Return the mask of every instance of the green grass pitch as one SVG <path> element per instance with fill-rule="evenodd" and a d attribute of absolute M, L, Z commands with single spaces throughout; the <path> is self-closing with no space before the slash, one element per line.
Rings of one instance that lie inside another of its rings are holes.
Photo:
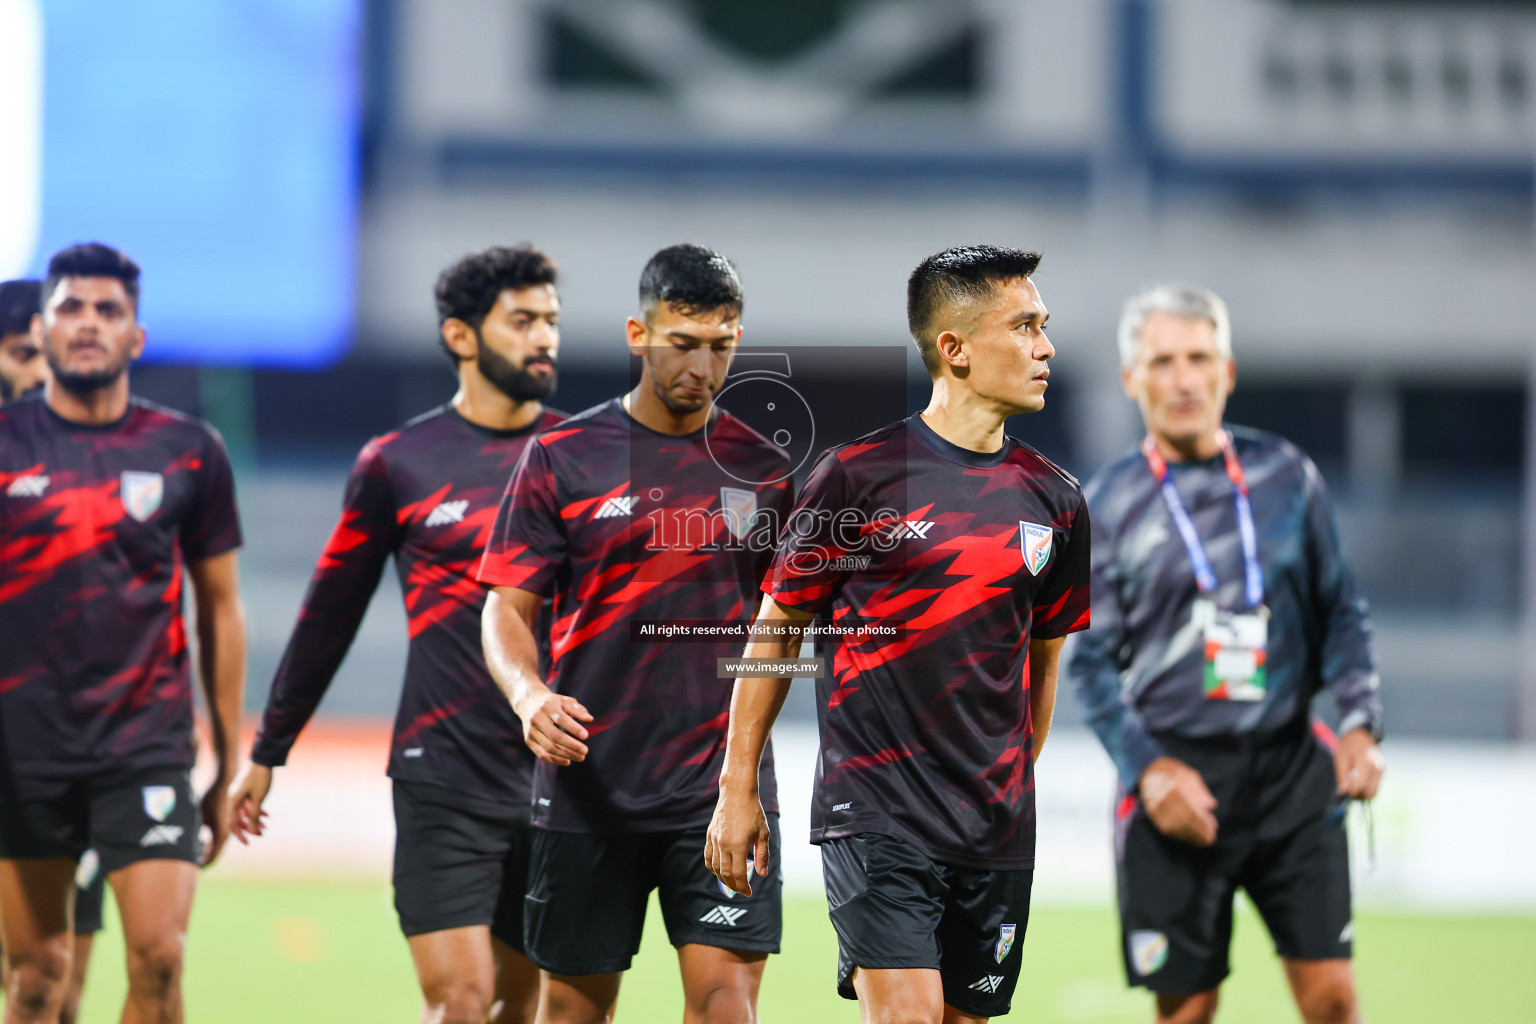
<path fill-rule="evenodd" d="M 415 978 L 404 941 L 398 932 L 386 885 L 286 884 L 214 879 L 204 880 L 194 913 L 185 980 L 188 1021 L 236 1024 L 354 1021 L 414 1024 L 419 1012 Z M 1357 962 L 1365 1014 L 1370 1020 L 1395 1024 L 1452 1020 L 1494 1024 L 1530 1024 L 1536 1020 L 1536 917 L 1483 918 L 1362 914 L 1357 921 Z M 1143 1024 L 1151 1018 L 1146 994 L 1125 989 L 1118 966 L 1116 925 L 1111 910 L 1037 907 L 1023 946 L 1023 974 L 1009 1019 L 1037 1023 Z M 857 1022 L 857 1008 L 834 993 L 835 940 L 820 900 L 800 898 L 786 906 L 785 953 L 770 959 L 759 1009 L 765 1023 Z M 1239 914 L 1233 959 L 1234 975 L 1224 988 L 1222 1018 L 1252 1024 L 1296 1021 L 1265 931 L 1251 911 Z M 675 959 L 653 904 L 643 949 L 621 990 L 619 1016 L 627 1024 L 676 1023 L 682 1014 Z M 108 929 L 99 940 L 82 1014 L 85 1024 L 115 1022 L 123 990 L 121 937 L 109 909 Z"/>

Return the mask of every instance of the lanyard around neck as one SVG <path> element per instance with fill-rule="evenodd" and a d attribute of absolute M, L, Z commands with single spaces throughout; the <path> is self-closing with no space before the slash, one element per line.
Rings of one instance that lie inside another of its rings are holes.
<path fill-rule="evenodd" d="M 1245 595 L 1249 608 L 1264 604 L 1264 587 L 1262 569 L 1259 559 L 1256 533 L 1246 478 L 1229 434 L 1223 429 L 1218 434 L 1225 470 L 1232 484 L 1245 570 Z M 1142 452 L 1151 471 L 1159 484 L 1163 499 L 1182 539 L 1194 571 L 1197 585 L 1202 594 L 1212 591 L 1217 587 L 1217 579 L 1203 545 L 1169 473 L 1166 461 L 1149 435 L 1142 443 Z"/>

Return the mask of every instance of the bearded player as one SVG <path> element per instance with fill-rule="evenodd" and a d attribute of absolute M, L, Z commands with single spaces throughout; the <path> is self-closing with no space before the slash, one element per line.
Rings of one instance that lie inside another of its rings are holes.
<path fill-rule="evenodd" d="M 0 929 L 10 981 L 5 1011 L 6 1024 L 57 1021 L 68 994 L 72 957 L 71 920 L 78 863 L 88 847 L 96 850 L 119 909 L 127 949 L 128 989 L 123 1021 L 180 1021 L 183 950 L 199 866 L 215 859 L 228 833 L 222 791 L 233 770 L 245 672 L 245 627 L 238 591 L 236 553 L 240 538 L 231 467 L 219 437 L 207 424 L 129 396 L 128 366 L 144 350 L 145 334 L 137 319 L 140 268 L 120 251 L 93 242 L 61 250 L 50 259 L 36 331 L 52 373 L 41 397 L 0 408 L 0 847 Z M 187 630 L 182 615 L 184 579 L 191 576 L 197 628 L 199 672 L 206 693 L 215 760 L 214 786 L 200 799 L 192 792 L 193 704 Z M 211 843 L 200 843 L 200 825 L 211 829 Z"/>
<path fill-rule="evenodd" d="M 1033 766 L 1050 729 L 1062 639 L 1088 625 L 1089 525 L 1084 496 L 1073 478 L 1003 430 L 1009 416 L 1043 409 L 1054 350 L 1043 331 L 1049 315 L 1034 282 L 1038 254 L 990 246 L 968 246 L 936 253 L 913 270 L 908 287 L 908 327 L 932 379 L 932 398 L 924 411 L 821 455 L 800 494 L 767 578 L 748 657 L 793 658 L 806 622 L 842 629 L 820 646 L 832 673 L 817 684 L 821 741 L 810 835 L 821 849 L 828 904 L 839 942 L 838 992 L 859 1002 L 863 1021 L 975 1022 L 1007 1012 L 1018 975 L 1032 887 L 1035 833 Z M 719 796 L 703 856 L 721 882 L 744 895 L 780 857 L 765 820 L 756 774 L 769 731 L 789 691 L 789 678 L 737 679 Z"/>
<path fill-rule="evenodd" d="M 42 281 L 20 279 L 0 282 L 0 403 L 41 389 L 47 380 L 48 370 L 40 342 L 32 333 L 32 324 L 41 307 Z"/>
<path fill-rule="evenodd" d="M 362 449 L 347 485 L 341 519 L 321 556 L 273 685 L 248 766 L 231 792 L 237 838 L 263 833 L 262 806 L 295 741 L 313 714 L 349 648 L 389 558 L 393 555 L 405 599 L 411 641 L 389 760 L 397 831 L 393 882 L 400 925 L 408 940 L 424 999 L 423 1019 L 438 1024 L 533 1021 L 538 974 L 523 954 L 522 918 L 529 842 L 529 781 L 534 758 L 523 744 L 516 718 L 487 672 L 478 634 L 485 591 L 473 576 L 511 470 L 532 436 L 564 418 L 540 404 L 555 387 L 559 308 L 556 265 L 543 251 L 521 244 L 469 254 L 443 272 L 435 287 L 441 342 L 458 374 L 459 389 L 448 403 L 370 442 Z"/>
<path fill-rule="evenodd" d="M 539 1016 L 540 1024 L 593 1024 L 611 1019 L 623 974 L 638 951 L 649 893 L 658 889 L 668 935 L 677 950 L 688 1022 L 696 1024 L 747 1024 L 756 1019 L 756 1000 L 767 954 L 779 950 L 781 877 L 777 870 L 750 900 L 731 900 L 698 860 L 722 759 L 729 683 L 717 677 L 716 661 L 740 648 L 736 641 L 646 642 L 634 639 L 635 620 L 701 620 L 744 627 L 788 497 L 789 458 L 746 425 L 714 405 L 740 341 L 743 297 L 736 270 L 724 256 L 699 245 L 678 245 L 656 252 L 640 276 L 640 313 L 626 322 L 629 351 L 641 361 L 635 389 L 568 420 L 530 443 L 510 486 L 479 576 L 495 587 L 484 612 L 484 642 L 491 671 L 504 688 L 540 761 L 534 772 L 534 834 L 526 929 L 528 955 L 546 974 Z M 552 596 L 551 668 L 539 671 L 535 612 Z M 775 811 L 771 760 L 764 760 L 762 786 L 770 812 Z"/>

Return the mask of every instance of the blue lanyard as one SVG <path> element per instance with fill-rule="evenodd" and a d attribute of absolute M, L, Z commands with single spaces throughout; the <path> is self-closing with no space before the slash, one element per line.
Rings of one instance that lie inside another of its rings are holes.
<path fill-rule="evenodd" d="M 1222 430 L 1218 437 L 1227 474 L 1233 486 L 1234 500 L 1245 569 L 1245 596 L 1249 607 L 1258 607 L 1264 603 L 1264 587 L 1262 569 L 1259 559 L 1256 532 L 1246 478 L 1228 433 Z M 1198 589 L 1203 593 L 1213 592 L 1218 582 L 1208 557 L 1168 470 L 1166 462 L 1149 436 L 1143 441 L 1142 450 L 1149 467 L 1159 484 L 1163 499 L 1182 539 L 1194 571 Z"/>

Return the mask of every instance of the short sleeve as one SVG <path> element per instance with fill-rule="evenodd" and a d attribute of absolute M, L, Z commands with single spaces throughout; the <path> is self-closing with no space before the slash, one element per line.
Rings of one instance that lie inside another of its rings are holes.
<path fill-rule="evenodd" d="M 480 581 L 490 586 L 511 586 L 548 597 L 552 591 L 557 573 L 567 559 L 568 541 L 560 510 L 555 476 L 550 456 L 541 438 L 535 438 L 524 449 L 499 508 L 492 534 L 477 574 Z"/>
<path fill-rule="evenodd" d="M 793 507 L 761 587 L 776 603 L 814 614 L 834 598 L 848 575 L 846 556 L 857 539 L 842 534 L 857 532 L 839 520 L 841 515 L 851 510 L 849 482 L 837 452 L 826 452 L 813 468 Z"/>
<path fill-rule="evenodd" d="M 179 537 L 184 559 L 195 562 L 219 555 L 242 546 L 242 537 L 237 508 L 232 467 L 221 438 L 212 428 L 208 427 L 202 452 L 198 455 L 192 468 L 195 485 L 193 501 L 181 526 Z"/>
<path fill-rule="evenodd" d="M 1089 628 L 1090 619 L 1091 523 L 1085 499 L 1079 491 L 1077 508 L 1062 522 L 1053 523 L 1053 527 L 1065 528 L 1066 538 L 1063 547 L 1034 603 L 1030 634 L 1032 639 L 1054 639 Z"/>

